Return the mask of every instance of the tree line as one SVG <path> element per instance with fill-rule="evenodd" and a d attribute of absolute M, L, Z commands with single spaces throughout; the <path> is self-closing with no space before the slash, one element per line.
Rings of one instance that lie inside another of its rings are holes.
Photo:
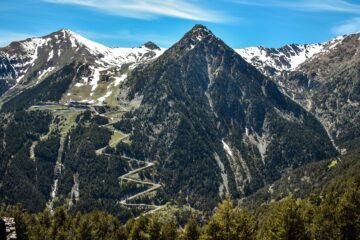
<path fill-rule="evenodd" d="M 353 240 L 360 239 L 360 177 L 354 176 L 337 178 L 326 185 L 319 195 L 311 195 L 304 199 L 297 199 L 290 196 L 280 201 L 261 206 L 254 211 L 250 212 L 240 207 L 228 197 L 220 203 L 211 215 L 195 211 L 174 211 L 171 206 L 163 210 L 121 223 L 118 218 L 110 214 L 95 210 L 88 213 L 75 213 L 71 214 L 62 206 L 51 213 L 47 210 L 34 214 L 27 213 L 19 205 L 13 206 L 1 206 L 0 215 L 14 217 L 16 221 L 17 236 L 19 240 L 36 239 L 82 239 L 86 240 L 99 239 L 142 240 L 239 240 L 275 239 L 284 240 L 330 239 Z"/>

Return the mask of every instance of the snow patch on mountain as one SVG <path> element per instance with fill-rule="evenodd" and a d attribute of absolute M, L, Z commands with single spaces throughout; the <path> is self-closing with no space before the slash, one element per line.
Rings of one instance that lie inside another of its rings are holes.
<path fill-rule="evenodd" d="M 342 42 L 345 37 L 346 36 L 339 36 L 327 42 L 326 45 L 328 45 L 328 49 L 332 49 L 336 47 L 336 46 Z"/>
<path fill-rule="evenodd" d="M 48 61 L 49 61 L 53 58 L 54 54 L 54 50 L 51 50 L 49 54 L 49 56 L 47 60 Z"/>
<path fill-rule="evenodd" d="M 232 157 L 233 157 L 233 154 L 230 147 L 229 147 L 227 143 L 226 145 L 226 143 L 223 139 L 222 141 L 223 147 L 224 149 L 227 153 L 228 154 Z"/>
<path fill-rule="evenodd" d="M 19 59 L 19 61 L 14 61 L 17 63 L 13 64 L 13 66 L 16 70 L 17 68 L 16 75 L 17 75 L 16 82 L 20 82 L 20 81 L 24 76 L 26 72 L 30 67 L 34 66 L 36 60 L 38 56 L 38 50 L 42 45 L 46 44 L 47 40 L 46 39 L 38 38 L 33 38 L 33 39 L 21 42 L 20 47 L 22 51 L 22 54 L 16 54 L 13 56 L 9 56 L 9 60 Z"/>
<path fill-rule="evenodd" d="M 38 82 L 50 73 L 56 68 L 54 67 L 50 67 L 46 69 L 44 69 L 44 70 L 40 72 L 40 74 L 38 78 Z"/>
<path fill-rule="evenodd" d="M 90 84 L 92 87 L 91 89 L 92 93 L 93 95 L 93 93 L 96 89 L 98 85 L 98 83 L 100 80 L 100 71 L 106 70 L 102 68 L 94 68 L 93 74 L 92 77 L 92 81 L 91 79 Z"/>
<path fill-rule="evenodd" d="M 305 45 L 294 44 L 286 45 L 280 48 L 249 47 L 250 48 L 236 49 L 234 50 L 246 61 L 254 66 L 258 69 L 264 74 L 268 76 L 279 75 L 283 71 L 289 71 L 297 69 L 298 67 L 306 61 L 324 52 L 326 52 L 334 48 L 340 43 L 341 43 L 345 36 L 340 36 L 328 41 L 321 44 L 303 44 Z"/>
<path fill-rule="evenodd" d="M 264 134 L 260 136 L 255 132 L 254 131 L 250 134 L 247 130 L 247 134 L 243 137 L 245 137 L 245 142 L 248 141 L 257 148 L 258 151 L 261 157 L 261 159 L 264 165 L 265 165 L 266 154 L 268 146 L 270 143 L 267 136 L 263 133 Z"/>
<path fill-rule="evenodd" d="M 127 74 L 124 74 L 119 77 L 114 77 L 115 79 L 114 84 L 115 86 L 119 86 L 121 82 L 125 81 L 126 77 L 127 79 Z"/>
<path fill-rule="evenodd" d="M 113 92 L 112 91 L 108 91 L 105 95 L 99 98 L 98 99 L 97 101 L 101 103 L 102 103 L 109 97 L 110 97 Z"/>
<path fill-rule="evenodd" d="M 266 72 L 270 68 L 274 70 L 275 74 L 285 70 L 294 70 L 300 65 L 308 59 L 319 53 L 323 50 L 323 46 L 321 44 L 299 45 L 292 44 L 294 45 L 288 45 L 278 49 L 271 48 L 257 47 L 252 47 L 241 49 L 234 50 L 247 61 L 264 72 Z"/>
<path fill-rule="evenodd" d="M 67 36 L 70 40 L 73 48 L 77 49 L 82 47 L 86 49 L 90 54 L 98 57 L 100 63 L 107 65 L 114 65 L 126 63 L 135 63 L 155 58 L 161 55 L 165 50 L 160 48 L 146 47 L 147 45 L 142 46 L 137 48 L 111 48 L 90 40 L 76 33 L 66 29 L 63 29 L 64 36 Z"/>

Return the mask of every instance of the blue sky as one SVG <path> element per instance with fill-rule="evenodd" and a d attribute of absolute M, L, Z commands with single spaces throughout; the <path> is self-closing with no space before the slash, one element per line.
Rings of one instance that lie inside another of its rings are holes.
<path fill-rule="evenodd" d="M 360 0 L 11 0 L 0 0 L 0 46 L 4 46 L 14 40 L 24 39 L 31 36 L 42 36 L 66 27 L 88 38 L 109 46 L 135 47 L 149 40 L 153 41 L 162 47 L 169 47 L 196 23 L 204 24 L 233 48 L 239 48 L 253 46 L 277 47 L 290 43 L 315 43 L 325 41 L 335 36 L 360 31 Z"/>

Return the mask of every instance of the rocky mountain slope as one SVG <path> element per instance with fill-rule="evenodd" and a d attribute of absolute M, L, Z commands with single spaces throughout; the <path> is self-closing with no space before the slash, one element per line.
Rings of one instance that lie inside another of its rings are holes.
<path fill-rule="evenodd" d="M 110 48 L 94 42 L 83 37 L 67 29 L 63 29 L 46 36 L 37 38 L 33 38 L 18 42 L 14 42 L 4 48 L 0 49 L 0 95 L 3 95 L 0 102 L 4 102 L 8 99 L 22 91 L 36 85 L 52 74 L 69 64 L 75 62 L 83 64 L 87 69 L 87 74 L 73 81 L 62 102 L 79 101 L 102 104 L 111 96 L 113 92 L 124 79 L 129 69 L 134 68 L 137 64 L 145 62 L 159 56 L 163 51 L 153 43 L 149 42 L 138 48 Z"/>
<path fill-rule="evenodd" d="M 275 48 L 256 47 L 252 47 L 241 49 L 236 49 L 237 54 L 238 53 L 248 62 L 259 69 L 264 75 L 270 76 L 279 75 L 282 71 L 291 70 L 296 68 L 302 63 L 316 54 L 322 51 L 323 47 L 321 44 L 311 44 L 307 45 L 290 44 L 277 49 Z"/>
<path fill-rule="evenodd" d="M 269 77 L 279 75 L 284 71 L 289 71 L 294 70 L 303 63 L 314 56 L 320 53 L 328 52 L 339 44 L 343 40 L 344 36 L 340 36 L 324 43 L 318 44 L 292 44 L 286 45 L 280 48 L 253 47 L 238 49 L 234 50 L 241 55 L 245 60 L 253 65 L 257 68 L 264 74 Z"/>
<path fill-rule="evenodd" d="M 334 145 L 340 152 L 344 153 L 348 150 L 354 149 L 359 147 L 360 126 L 359 77 L 359 60 L 360 34 L 353 34 L 348 36 L 338 37 L 322 44 L 308 45 L 289 45 L 279 49 L 252 48 L 248 49 L 238 50 L 239 54 L 243 56 L 246 60 L 255 66 L 263 73 L 273 79 L 284 93 L 300 104 L 320 120 L 326 129 Z"/>
<path fill-rule="evenodd" d="M 247 195 L 267 183 L 281 176 L 286 169 L 299 166 L 312 161 L 334 155 L 335 151 L 325 131 L 316 119 L 280 92 L 274 83 L 245 61 L 232 49 L 203 26 L 197 25 L 178 42 L 153 62 L 134 70 L 127 80 L 130 99 L 140 97 L 142 101 L 140 107 L 127 116 L 133 127 L 133 146 L 146 158 L 155 159 L 161 163 L 159 170 L 163 182 L 171 194 L 182 200 L 198 207 L 214 206 L 213 200 L 227 193 L 237 197 Z M 200 183 L 201 188 L 197 189 Z"/>
<path fill-rule="evenodd" d="M 334 157 L 343 148 L 356 148 L 359 136 L 358 129 L 358 39 L 357 35 L 336 39 L 325 44 L 299 46 L 290 45 L 280 49 L 255 48 L 234 51 L 204 26 L 198 24 L 168 50 L 160 49 L 151 41 L 138 48 L 109 48 L 86 39 L 68 30 L 61 30 L 44 37 L 15 42 L 0 50 L 1 111 L 0 116 L 0 201 L 9 204 L 20 202 L 33 211 L 65 205 L 74 210 L 87 211 L 95 207 L 109 211 L 125 219 L 143 212 L 155 211 L 170 202 L 174 204 L 189 204 L 196 209 L 211 210 L 227 193 L 236 199 L 249 196 L 263 187 L 270 185 L 293 169 L 324 159 Z"/>

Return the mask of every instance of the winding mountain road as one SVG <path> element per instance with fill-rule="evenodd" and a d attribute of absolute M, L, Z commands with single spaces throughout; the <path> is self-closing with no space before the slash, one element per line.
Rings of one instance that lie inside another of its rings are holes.
<path fill-rule="evenodd" d="M 103 148 L 96 150 L 97 155 L 103 155 L 109 157 L 114 157 L 119 158 L 126 161 L 135 162 L 146 165 L 132 170 L 123 175 L 118 177 L 119 183 L 120 185 L 125 181 L 149 186 L 149 188 L 138 193 L 130 195 L 118 202 L 118 204 L 131 207 L 147 207 L 152 209 L 142 214 L 143 215 L 150 214 L 163 208 L 168 204 L 161 205 L 157 205 L 142 203 L 128 203 L 128 201 L 135 199 L 157 190 L 162 187 L 160 184 L 155 183 L 132 178 L 130 177 L 155 166 L 155 162 L 144 161 L 124 156 L 109 154 L 102 152 L 108 147 L 113 147 L 117 144 L 124 140 L 129 138 L 131 136 L 125 134 L 125 136 Z M 35 105 L 30 108 L 40 110 L 63 111 L 64 109 L 68 109 L 80 111 L 91 110 L 97 115 L 103 116 L 112 121 L 107 124 L 99 126 L 111 130 L 109 131 L 123 133 L 115 129 L 111 126 L 116 123 L 119 119 L 108 116 L 108 114 L 101 114 L 97 112 L 95 108 L 91 106 L 84 108 L 82 106 L 76 107 L 53 103 L 55 104 L 43 104 Z M 65 136 L 62 136 L 61 138 L 59 151 L 55 168 L 55 171 L 60 173 L 63 167 L 61 160 L 61 155 L 64 149 Z M 53 202 L 56 195 L 57 187 L 57 177 L 54 182 L 51 197 L 48 206 L 52 209 Z M 111 114 L 118 113 L 116 112 L 110 113 Z"/>
<path fill-rule="evenodd" d="M 128 201 L 135 199 L 157 190 L 162 187 L 160 184 L 155 183 L 131 178 L 131 176 L 155 166 L 155 162 L 144 161 L 124 156 L 115 155 L 111 154 L 103 153 L 103 150 L 107 147 L 97 150 L 96 152 L 108 157 L 114 157 L 119 158 L 126 161 L 131 161 L 143 164 L 145 164 L 145 166 L 140 167 L 130 171 L 118 177 L 119 183 L 122 186 L 123 181 L 132 182 L 137 184 L 141 184 L 150 186 L 150 188 L 135 194 L 128 196 L 124 199 L 117 203 L 125 206 L 136 207 L 143 207 L 154 208 L 151 210 L 142 214 L 144 215 L 149 214 L 159 210 L 165 207 L 167 205 L 157 205 L 141 203 L 128 203 Z M 114 131 L 118 131 L 112 128 L 112 125 L 118 121 L 116 120 L 111 122 L 100 127 L 105 127 L 114 132 Z M 128 138 L 131 135 L 126 135 L 117 142 L 118 143 Z M 104 117 L 109 117 L 104 114 L 100 115 Z M 113 146 L 108 145 L 111 147 Z M 110 144 L 113 145 L 115 144 Z"/>

